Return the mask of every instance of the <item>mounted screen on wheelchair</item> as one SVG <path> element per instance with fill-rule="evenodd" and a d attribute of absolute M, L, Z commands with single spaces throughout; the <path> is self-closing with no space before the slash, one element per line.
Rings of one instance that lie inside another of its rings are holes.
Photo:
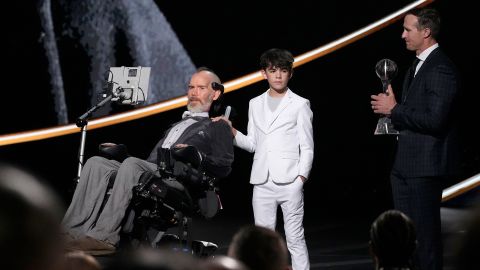
<path fill-rule="evenodd" d="M 151 67 L 128 67 L 122 66 L 120 67 L 110 67 L 108 82 L 111 86 L 112 101 L 116 101 L 123 104 L 137 105 L 146 101 L 148 95 L 150 71 Z"/>

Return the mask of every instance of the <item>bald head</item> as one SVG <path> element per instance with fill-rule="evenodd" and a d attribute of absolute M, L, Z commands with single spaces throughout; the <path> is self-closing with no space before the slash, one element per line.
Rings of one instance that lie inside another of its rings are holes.
<path fill-rule="evenodd" d="M 205 74 L 205 75 L 210 77 L 211 81 L 214 82 L 221 84 L 221 81 L 217 74 L 212 70 L 209 68 L 205 67 L 201 67 L 196 70 L 195 74 L 197 73 L 201 73 Z"/>
<path fill-rule="evenodd" d="M 222 90 L 215 88 L 216 84 L 220 85 L 221 82 L 218 76 L 211 70 L 207 68 L 199 68 L 192 76 L 188 88 L 188 100 L 187 107 L 189 111 L 194 112 L 208 112 L 213 102 L 219 98 L 222 93 Z"/>

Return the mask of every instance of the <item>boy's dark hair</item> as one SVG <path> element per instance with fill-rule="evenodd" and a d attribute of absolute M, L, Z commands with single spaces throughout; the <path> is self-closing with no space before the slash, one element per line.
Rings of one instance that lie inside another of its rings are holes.
<path fill-rule="evenodd" d="M 261 69 L 265 70 L 270 67 L 274 67 L 282 69 L 286 69 L 291 72 L 293 68 L 294 57 L 293 56 L 289 51 L 283 49 L 273 48 L 266 51 L 261 55 L 260 60 L 260 65 Z"/>

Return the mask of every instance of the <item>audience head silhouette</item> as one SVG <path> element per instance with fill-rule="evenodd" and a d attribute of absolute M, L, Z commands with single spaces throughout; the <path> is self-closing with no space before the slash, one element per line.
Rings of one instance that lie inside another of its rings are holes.
<path fill-rule="evenodd" d="M 141 247 L 136 249 L 130 250 L 117 257 L 103 269 L 108 270 L 190 270 L 199 269 L 198 267 L 200 263 L 199 260 L 189 253 L 176 252 L 169 249 L 156 249 L 145 247 Z"/>
<path fill-rule="evenodd" d="M 96 258 L 82 251 L 74 251 L 67 253 L 65 256 L 65 268 L 69 270 L 101 270 L 102 268 Z"/>
<path fill-rule="evenodd" d="M 203 268 L 207 270 L 248 270 L 248 269 L 243 263 L 236 259 L 226 256 L 221 255 L 205 260 L 204 261 L 204 266 Z"/>
<path fill-rule="evenodd" d="M 391 268 L 408 268 L 412 267 L 412 259 L 417 245 L 415 228 L 409 217 L 397 210 L 388 210 L 380 215 L 373 223 L 370 230 L 370 247 L 372 254 L 374 257 L 377 269 L 382 268 L 386 269 Z"/>
<path fill-rule="evenodd" d="M 263 227 L 250 225 L 240 229 L 234 236 L 228 250 L 228 255 L 233 258 L 237 259 L 242 262 L 251 270 L 282 270 L 288 268 L 288 255 L 286 245 L 284 240 L 277 232 Z"/>
<path fill-rule="evenodd" d="M 0 164 L 0 250 L 2 257 L 0 261 L 0 269 L 34 269 L 38 270 L 47 269 L 59 269 L 62 256 L 62 247 L 60 238 L 61 202 L 52 191 L 32 175 L 12 165 Z"/>

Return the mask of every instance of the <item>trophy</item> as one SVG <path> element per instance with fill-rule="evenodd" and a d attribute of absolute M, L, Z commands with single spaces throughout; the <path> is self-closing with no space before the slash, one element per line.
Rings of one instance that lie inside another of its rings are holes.
<path fill-rule="evenodd" d="M 388 86 L 393 78 L 394 78 L 397 72 L 397 66 L 395 62 L 389 59 L 383 59 L 378 61 L 375 67 L 376 74 L 380 79 L 382 83 L 383 88 L 383 92 L 388 96 L 387 90 Z M 392 123 L 390 118 L 386 116 L 383 116 L 379 118 L 374 134 L 377 135 L 383 135 L 400 134 L 394 127 Z"/>

